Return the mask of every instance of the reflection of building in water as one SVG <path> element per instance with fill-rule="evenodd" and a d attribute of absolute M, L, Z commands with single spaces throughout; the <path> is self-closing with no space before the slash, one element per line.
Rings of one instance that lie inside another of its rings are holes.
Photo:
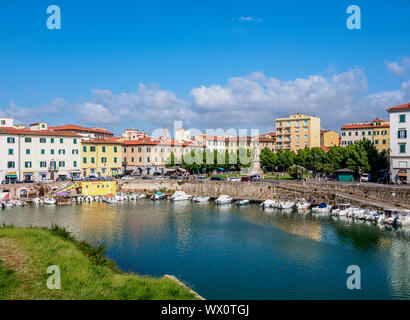
<path fill-rule="evenodd" d="M 314 240 L 320 241 L 322 238 L 322 228 L 321 221 L 304 215 L 298 215 L 296 216 L 288 214 L 275 214 L 273 217 L 274 223 L 277 228 L 288 233 L 293 234 Z"/>
<path fill-rule="evenodd" d="M 177 234 L 176 233 L 177 241 L 177 247 L 178 251 L 182 252 L 189 251 L 191 248 L 192 242 L 191 244 L 192 236 L 191 225 L 192 209 L 190 201 L 180 201 L 178 202 L 172 202 L 172 211 L 174 215 L 174 223 L 176 228 Z"/>
<path fill-rule="evenodd" d="M 394 237 L 392 240 L 392 243 L 388 262 L 388 266 L 390 277 L 392 291 L 395 298 L 399 298 L 408 297 L 410 293 L 410 241 L 409 237 L 398 238 Z"/>

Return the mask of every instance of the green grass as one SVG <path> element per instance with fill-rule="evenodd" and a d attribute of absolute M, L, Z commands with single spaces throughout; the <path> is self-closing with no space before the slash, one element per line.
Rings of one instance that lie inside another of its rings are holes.
<path fill-rule="evenodd" d="M 170 279 L 160 278 L 155 278 L 128 273 L 122 273 L 113 262 L 104 256 L 105 247 L 94 248 L 86 243 L 76 241 L 67 231 L 54 225 L 52 229 L 38 228 L 28 228 L 0 227 L 0 259 L 4 260 L 0 264 L 0 299 L 134 299 L 155 300 L 170 299 L 195 299 L 194 295 L 185 288 L 180 286 Z M 48 276 L 46 268 L 51 265 L 59 266 L 61 273 L 61 290 L 49 290 L 46 285 Z"/>

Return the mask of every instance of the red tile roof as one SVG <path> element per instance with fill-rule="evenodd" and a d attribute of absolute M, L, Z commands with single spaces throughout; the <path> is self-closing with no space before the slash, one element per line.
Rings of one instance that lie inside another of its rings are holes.
<path fill-rule="evenodd" d="M 388 124 L 383 124 L 378 126 L 373 124 L 374 123 L 357 123 L 355 124 L 347 124 L 342 127 L 341 126 L 341 130 L 354 129 L 363 129 L 380 128 L 388 128 L 391 126 Z"/>
<path fill-rule="evenodd" d="M 391 112 L 405 110 L 410 109 L 410 102 L 402 105 L 401 105 L 389 108 L 389 109 L 386 110 L 389 112 Z"/>
<path fill-rule="evenodd" d="M 1 128 L 0 129 L 0 134 L 7 134 L 26 135 L 47 136 L 57 136 L 78 137 L 82 137 L 77 134 L 77 133 L 70 131 L 63 131 L 41 130 L 32 130 L 28 128 L 19 129 L 11 127 L 3 127 Z"/>
<path fill-rule="evenodd" d="M 115 138 L 111 138 L 111 137 L 109 138 L 98 138 L 87 140 L 82 140 L 82 143 L 91 144 L 121 144 L 123 143 L 119 141 Z"/>
<path fill-rule="evenodd" d="M 112 135 L 114 134 L 104 129 L 98 128 L 92 128 L 84 127 L 76 125 L 70 124 L 66 124 L 68 125 L 57 126 L 49 127 L 50 130 L 59 131 L 67 131 L 65 130 L 74 131 L 80 131 L 96 133 L 100 133 L 105 134 Z"/>

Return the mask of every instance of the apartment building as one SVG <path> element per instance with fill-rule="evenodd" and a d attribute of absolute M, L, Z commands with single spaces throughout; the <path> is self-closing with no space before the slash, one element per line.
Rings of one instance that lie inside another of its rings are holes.
<path fill-rule="evenodd" d="M 259 136 L 259 146 L 261 152 L 264 148 L 267 148 L 271 150 L 272 152 L 276 152 L 276 132 L 268 132 L 270 133 L 263 134 Z"/>
<path fill-rule="evenodd" d="M 387 152 L 390 148 L 390 126 L 389 121 L 382 120 L 377 118 L 371 122 L 357 123 L 345 124 L 341 129 L 341 145 L 345 146 L 356 143 L 364 138 L 372 142 L 376 148 L 380 152 L 385 151 Z"/>
<path fill-rule="evenodd" d="M 49 129 L 53 131 L 66 132 L 74 132 L 78 134 L 83 140 L 85 139 L 106 138 L 112 137 L 115 135 L 113 133 L 106 130 L 107 129 L 99 128 L 91 128 L 70 124 L 66 124 L 68 125 L 56 126 L 50 126 Z"/>
<path fill-rule="evenodd" d="M 392 107 L 387 110 L 389 112 L 390 128 L 391 132 L 390 137 L 390 159 L 391 179 L 394 181 L 400 180 L 408 184 L 408 175 L 410 171 L 410 139 L 407 133 L 410 129 L 410 103 L 409 103 L 393 107 Z"/>
<path fill-rule="evenodd" d="M 20 129 L 13 127 L 0 127 L 0 142 L 1 150 L 5 150 L 0 155 L 0 180 L 8 179 L 29 180 L 38 180 L 44 178 L 54 180 L 58 178 L 72 178 L 80 176 L 80 136 L 72 132 L 57 132 L 49 130 L 46 123 L 42 122 L 41 123 L 31 124 L 29 128 Z"/>
<path fill-rule="evenodd" d="M 115 176 L 122 173 L 122 143 L 116 138 L 94 138 L 96 139 L 84 140 L 81 141 L 81 166 L 82 174 L 84 177 L 92 175 L 104 177 L 108 177 Z"/>
<path fill-rule="evenodd" d="M 339 146 L 340 144 L 340 136 L 338 132 L 331 130 L 321 130 L 320 133 L 320 146 L 323 147 L 329 148 L 335 146 Z"/>
<path fill-rule="evenodd" d="M 276 145 L 278 150 L 279 149 L 296 151 L 307 147 L 311 148 L 314 147 L 320 147 L 320 118 L 313 116 L 309 116 L 299 113 L 290 115 L 288 118 L 280 118 L 276 119 L 275 128 L 276 126 Z"/>

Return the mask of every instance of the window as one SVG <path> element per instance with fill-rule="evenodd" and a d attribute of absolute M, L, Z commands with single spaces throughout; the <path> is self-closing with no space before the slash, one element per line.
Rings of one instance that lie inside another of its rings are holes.
<path fill-rule="evenodd" d="M 31 143 L 31 137 L 25 137 L 25 142 L 27 143 Z"/>
<path fill-rule="evenodd" d="M 7 163 L 7 167 L 10 168 L 15 168 L 15 162 L 14 161 L 10 161 Z"/>
<path fill-rule="evenodd" d="M 73 149 L 72 152 L 72 154 L 78 154 L 79 153 L 78 149 Z"/>
<path fill-rule="evenodd" d="M 140 158 L 139 156 L 139 162 L 143 161 L 142 160 L 141 156 Z"/>
<path fill-rule="evenodd" d="M 73 167 L 77 167 L 77 161 L 73 161 Z"/>
<path fill-rule="evenodd" d="M 141 147 L 138 147 L 138 152 L 141 152 Z"/>
<path fill-rule="evenodd" d="M 147 161 L 149 164 L 150 160 L 150 157 L 147 157 Z"/>
<path fill-rule="evenodd" d="M 31 168 L 32 166 L 32 162 L 28 161 L 29 162 L 25 162 L 25 168 Z"/>
<path fill-rule="evenodd" d="M 304 138 L 307 139 L 308 137 L 308 135 L 305 135 Z"/>
<path fill-rule="evenodd" d="M 400 146 L 400 153 L 405 153 L 406 151 L 406 146 L 407 145 L 403 144 L 398 145 Z"/>
<path fill-rule="evenodd" d="M 347 134 L 344 132 L 342 132 L 342 136 L 345 136 Z"/>
<path fill-rule="evenodd" d="M 117 151 L 117 146 L 114 146 L 114 151 L 115 153 L 119 151 Z"/>
<path fill-rule="evenodd" d="M 63 149 L 59 149 L 58 154 L 63 154 L 64 155 L 65 154 L 65 150 Z"/>
<path fill-rule="evenodd" d="M 124 162 L 127 162 L 127 158 L 125 156 L 124 158 Z"/>
<path fill-rule="evenodd" d="M 46 138 L 40 138 L 40 143 L 46 143 Z"/>
<path fill-rule="evenodd" d="M 87 162 L 87 158 L 85 157 L 83 157 L 83 163 L 86 164 Z"/>
<path fill-rule="evenodd" d="M 14 150 L 12 149 L 8 149 L 8 153 L 9 155 L 13 155 L 14 154 Z"/>
<path fill-rule="evenodd" d="M 60 138 L 60 144 L 64 143 L 63 142 L 63 138 Z"/>
<path fill-rule="evenodd" d="M 55 151 L 54 149 L 50 149 L 50 154 L 54 155 Z"/>
<path fill-rule="evenodd" d="M 398 137 L 399 139 L 403 139 L 407 138 L 407 131 L 403 129 L 399 130 L 398 131 Z"/>
<path fill-rule="evenodd" d="M 386 140 L 384 140 L 383 139 L 382 144 L 386 144 Z"/>
<path fill-rule="evenodd" d="M 47 167 L 46 166 L 46 162 L 45 161 L 41 161 L 40 163 L 40 167 L 43 168 Z"/>
<path fill-rule="evenodd" d="M 29 155 L 30 153 L 30 149 L 26 149 L 26 154 Z"/>
<path fill-rule="evenodd" d="M 87 147 L 85 146 L 83 146 L 83 152 L 87 152 Z"/>
<path fill-rule="evenodd" d="M 96 148 L 95 146 L 90 146 L 90 152 L 95 152 Z"/>
<path fill-rule="evenodd" d="M 77 139 L 73 139 L 73 144 L 77 144 Z"/>
<path fill-rule="evenodd" d="M 102 152 L 106 152 L 106 147 L 104 146 L 102 146 Z"/>
<path fill-rule="evenodd" d="M 59 167 L 65 167 L 65 161 L 59 161 Z"/>
<path fill-rule="evenodd" d="M 150 147 L 147 147 L 147 152 L 151 152 L 151 151 Z"/>
<path fill-rule="evenodd" d="M 45 149 L 41 149 L 41 154 L 44 155 L 45 153 Z"/>
<path fill-rule="evenodd" d="M 7 139 L 7 143 L 15 143 L 15 138 L 13 137 L 8 137 Z"/>
<path fill-rule="evenodd" d="M 362 136 L 366 135 L 365 134 L 365 131 L 362 131 Z"/>
<path fill-rule="evenodd" d="M 378 145 L 379 144 L 379 140 L 375 140 L 375 144 Z"/>
<path fill-rule="evenodd" d="M 106 163 L 107 162 L 107 158 L 106 157 L 102 157 L 101 160 L 102 163 Z"/>
<path fill-rule="evenodd" d="M 352 132 L 348 132 L 350 133 L 347 135 L 351 136 Z"/>
<path fill-rule="evenodd" d="M 50 143 L 54 143 L 54 138 L 50 138 Z"/>
<path fill-rule="evenodd" d="M 399 114 L 399 122 L 401 123 L 405 123 L 406 119 L 405 114 L 401 114 L 400 116 Z"/>
<path fill-rule="evenodd" d="M 299 139 L 300 138 L 299 135 L 296 135 L 296 139 Z"/>
<path fill-rule="evenodd" d="M 368 131 L 368 135 L 370 136 L 371 135 L 371 131 Z"/>
<path fill-rule="evenodd" d="M 358 132 L 356 130 L 355 135 L 356 136 L 358 136 Z"/>
<path fill-rule="evenodd" d="M 125 154 L 127 150 L 126 147 L 124 147 L 123 151 Z"/>
<path fill-rule="evenodd" d="M 93 163 L 95 163 L 95 158 L 93 157 L 91 157 L 91 163 L 95 164 Z"/>
<path fill-rule="evenodd" d="M 132 164 L 134 161 L 134 157 L 132 157 L 131 160 Z"/>
<path fill-rule="evenodd" d="M 114 163 L 117 163 L 117 157 L 114 157 Z"/>

